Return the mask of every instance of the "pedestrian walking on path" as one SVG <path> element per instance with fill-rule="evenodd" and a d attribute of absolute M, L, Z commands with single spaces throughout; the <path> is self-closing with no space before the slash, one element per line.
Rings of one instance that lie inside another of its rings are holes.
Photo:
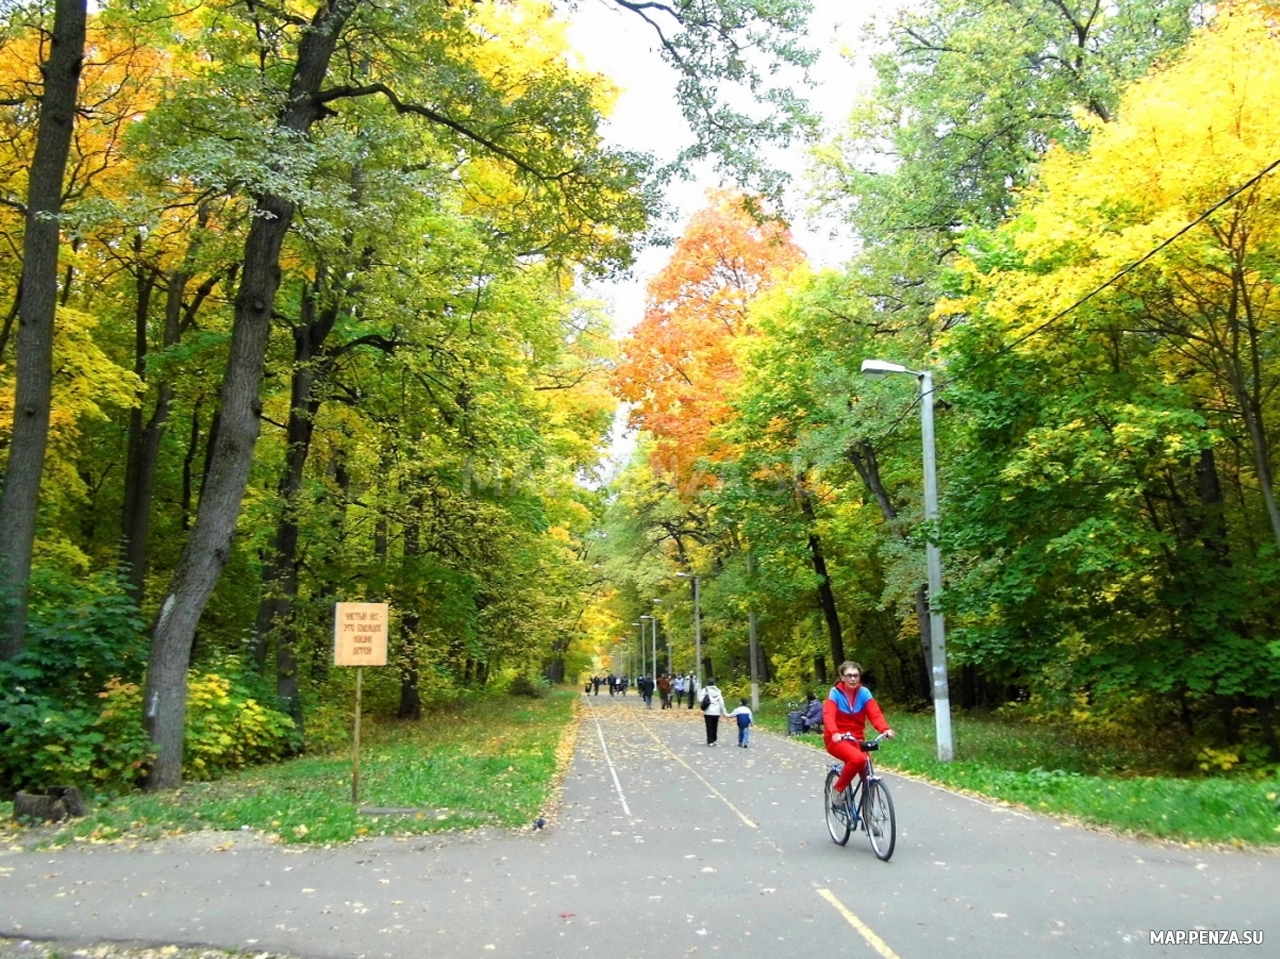
<path fill-rule="evenodd" d="M 640 678 L 638 685 L 639 691 L 647 708 L 652 708 L 652 698 L 655 686 L 654 680 L 647 675 Z"/>
<path fill-rule="evenodd" d="M 702 697 L 700 701 L 706 727 L 707 746 L 716 746 L 719 720 L 726 713 L 726 707 L 722 693 L 716 685 L 714 678 L 709 678 L 706 686 L 702 687 Z"/>
<path fill-rule="evenodd" d="M 753 723 L 753 714 L 746 698 L 742 698 L 738 707 L 736 707 L 730 715 L 736 718 L 738 730 L 738 746 L 744 748 L 749 747 L 750 729 Z"/>

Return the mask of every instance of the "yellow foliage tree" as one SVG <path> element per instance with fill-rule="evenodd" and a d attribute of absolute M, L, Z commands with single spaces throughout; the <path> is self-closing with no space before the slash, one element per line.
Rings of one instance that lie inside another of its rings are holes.
<path fill-rule="evenodd" d="M 1269 342 L 1280 318 L 1280 252 L 1276 243 L 1280 221 L 1280 113 L 1274 108 L 1274 91 L 1280 88 L 1280 45 L 1274 24 L 1262 7 L 1244 4 L 1228 8 L 1192 42 L 1179 59 L 1131 86 L 1113 123 L 1095 123 L 1088 151 L 1051 150 L 1017 217 L 995 237 L 997 249 L 973 254 L 960 268 L 968 278 L 969 297 L 940 303 L 939 313 L 975 312 L 1019 350 L 1069 366 L 1082 362 L 1081 344 L 1094 337 L 1151 349 L 1169 381 L 1190 392 L 1199 409 L 1241 440 L 1247 486 L 1257 489 L 1276 542 L 1280 545 L 1280 516 L 1274 492 L 1272 437 L 1280 419 L 1280 370 Z M 1162 243 L 1195 224 L 1162 249 Z"/>

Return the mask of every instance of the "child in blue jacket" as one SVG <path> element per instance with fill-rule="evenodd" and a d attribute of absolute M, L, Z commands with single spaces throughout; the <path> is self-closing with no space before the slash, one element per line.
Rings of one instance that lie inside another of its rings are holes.
<path fill-rule="evenodd" d="M 738 707 L 729 714 L 736 718 L 738 729 L 738 746 L 744 748 L 749 747 L 749 736 L 750 728 L 753 723 L 753 714 L 747 703 L 747 698 L 742 698 Z"/>

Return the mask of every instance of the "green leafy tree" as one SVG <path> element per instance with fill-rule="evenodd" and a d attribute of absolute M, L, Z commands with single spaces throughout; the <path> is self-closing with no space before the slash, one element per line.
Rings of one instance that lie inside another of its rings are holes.
<path fill-rule="evenodd" d="M 972 415 L 954 536 L 973 560 L 957 598 L 969 618 L 964 640 L 977 656 L 1054 693 L 1121 708 L 1126 697 L 1173 694 L 1183 724 L 1241 706 L 1258 711 L 1257 731 L 1276 752 L 1272 714 L 1280 673 L 1267 645 L 1273 632 L 1277 538 L 1270 442 L 1276 420 L 1274 358 L 1266 343 L 1274 318 L 1274 180 L 1263 175 L 1280 151 L 1280 132 L 1261 92 L 1271 82 L 1278 63 L 1274 38 L 1255 10 L 1227 12 L 1194 40 L 1181 59 L 1132 86 L 1112 123 L 1097 127 L 1085 151 L 1054 150 L 1015 221 L 990 236 L 978 236 L 964 272 L 971 296 L 940 308 L 973 307 L 954 335 L 958 397 Z M 1148 253 L 1203 213 L 1204 219 L 1168 248 Z M 1238 736 L 1232 719 L 1220 735 Z"/>

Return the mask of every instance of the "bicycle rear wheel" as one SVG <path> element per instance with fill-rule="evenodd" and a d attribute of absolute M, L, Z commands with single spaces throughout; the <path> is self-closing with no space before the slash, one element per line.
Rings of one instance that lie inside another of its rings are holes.
<path fill-rule="evenodd" d="M 838 770 L 833 769 L 828 772 L 824 785 L 822 798 L 825 810 L 825 819 L 829 833 L 833 841 L 839 845 L 846 845 L 851 832 L 849 819 L 848 808 L 844 800 L 836 801 L 834 797 L 835 784 L 839 775 Z"/>
<path fill-rule="evenodd" d="M 863 821 L 874 853 L 881 861 L 888 861 L 892 855 L 896 844 L 896 818 L 892 801 L 888 788 L 883 781 L 876 779 L 867 782 L 863 791 Z"/>

